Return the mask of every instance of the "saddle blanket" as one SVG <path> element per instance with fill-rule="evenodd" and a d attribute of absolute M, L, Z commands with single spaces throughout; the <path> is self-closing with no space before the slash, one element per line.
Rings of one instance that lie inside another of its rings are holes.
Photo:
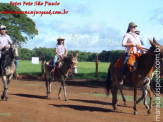
<path fill-rule="evenodd" d="M 132 67 L 134 64 L 134 62 L 143 54 L 137 53 L 135 54 L 130 54 L 130 56 L 127 63 L 128 69 L 130 71 L 132 71 Z M 122 69 L 122 67 L 124 63 L 125 54 L 123 54 L 116 62 L 115 64 L 117 68 Z"/>

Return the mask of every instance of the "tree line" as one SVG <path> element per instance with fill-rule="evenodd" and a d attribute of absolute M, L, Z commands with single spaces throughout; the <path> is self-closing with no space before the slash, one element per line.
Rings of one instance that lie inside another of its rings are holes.
<path fill-rule="evenodd" d="M 121 56 L 124 52 L 123 50 L 107 51 L 103 51 L 99 53 L 87 52 L 82 52 L 78 50 L 74 50 L 76 51 L 69 51 L 68 55 L 72 55 L 70 54 L 73 53 L 75 55 L 77 52 L 79 56 L 78 57 L 78 61 L 95 62 L 96 60 L 96 56 L 98 56 L 98 60 L 101 62 L 111 62 L 115 60 Z M 31 57 L 39 57 L 40 61 L 43 53 L 45 57 L 45 60 L 49 60 L 53 58 L 55 56 L 55 52 L 54 48 L 45 48 L 39 47 L 41 48 L 35 48 L 31 50 L 26 48 L 22 48 L 20 47 L 18 51 L 19 51 L 19 60 L 31 60 Z"/>

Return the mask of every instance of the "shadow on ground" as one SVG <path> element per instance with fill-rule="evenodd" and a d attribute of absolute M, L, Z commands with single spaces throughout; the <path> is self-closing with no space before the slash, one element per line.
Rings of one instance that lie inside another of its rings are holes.
<path fill-rule="evenodd" d="M 23 94 L 19 93 L 21 94 L 10 94 L 12 95 L 16 95 L 17 96 L 30 98 L 42 99 L 46 99 L 46 96 L 35 95 L 29 94 Z"/>

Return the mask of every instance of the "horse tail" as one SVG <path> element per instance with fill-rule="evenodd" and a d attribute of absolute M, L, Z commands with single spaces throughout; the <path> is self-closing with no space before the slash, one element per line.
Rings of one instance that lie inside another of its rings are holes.
<path fill-rule="evenodd" d="M 41 67 L 41 75 L 44 80 L 44 72 L 45 62 L 44 64 L 45 60 L 45 57 L 43 53 L 41 59 L 42 60 Z"/>
<path fill-rule="evenodd" d="M 112 83 L 111 75 L 111 71 L 113 63 L 111 63 L 109 68 L 108 69 L 107 77 L 106 84 L 107 95 L 109 96 L 109 93 L 111 89 Z"/>

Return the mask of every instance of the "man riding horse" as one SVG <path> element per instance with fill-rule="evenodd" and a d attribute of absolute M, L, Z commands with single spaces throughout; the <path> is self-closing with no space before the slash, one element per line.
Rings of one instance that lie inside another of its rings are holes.
<path fill-rule="evenodd" d="M 0 31 L 0 66 L 1 66 L 1 62 L 2 58 L 1 58 L 3 54 L 3 51 L 9 48 L 10 48 L 10 44 L 12 43 L 10 36 L 6 34 L 6 26 L 2 25 L 1 24 Z M 1 73 L 1 68 L 0 69 L 0 75 Z"/>
<path fill-rule="evenodd" d="M 14 43 L 12 44 L 11 38 L 6 33 L 6 26 L 2 25 L 0 28 L 0 34 L 1 32 L 0 37 L 0 73 L 1 71 L 0 75 L 2 76 L 2 80 L 4 89 L 2 92 L 1 99 L 2 101 L 5 97 L 6 102 L 8 99 L 8 90 L 9 84 L 12 78 L 15 71 L 15 66 L 14 62 L 16 54 L 15 51 L 16 53 L 16 48 L 17 48 Z"/>

